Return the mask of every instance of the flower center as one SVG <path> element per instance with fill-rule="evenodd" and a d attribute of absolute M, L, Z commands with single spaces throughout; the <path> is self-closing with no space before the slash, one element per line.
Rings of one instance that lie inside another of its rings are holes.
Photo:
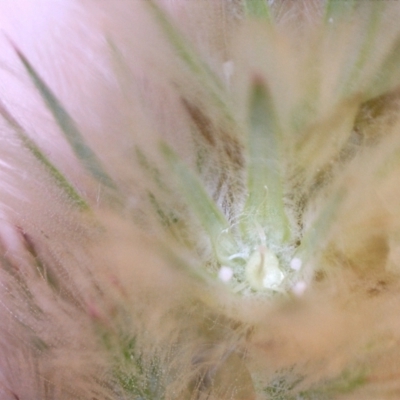
<path fill-rule="evenodd" d="M 279 290 L 281 284 L 285 277 L 279 265 L 279 261 L 275 254 L 265 246 L 260 246 L 250 257 L 245 268 L 246 278 L 251 287 L 255 290 L 263 290 L 267 289 L 272 290 Z"/>

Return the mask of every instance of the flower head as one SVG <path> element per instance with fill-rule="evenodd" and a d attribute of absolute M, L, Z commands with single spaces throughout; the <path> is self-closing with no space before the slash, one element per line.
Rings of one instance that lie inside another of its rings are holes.
<path fill-rule="evenodd" d="M 1 138 L 0 160 L 1 192 L 0 320 L 0 393 L 4 398 L 33 399 L 282 399 L 387 398 L 397 389 L 399 274 L 399 117 L 400 51 L 399 6 L 397 2 L 364 1 L 207 0 L 59 3 L 41 34 L 32 39 L 29 27 L 51 10 L 50 5 L 13 24 L 10 13 L 1 45 L 5 81 L 0 92 Z"/>

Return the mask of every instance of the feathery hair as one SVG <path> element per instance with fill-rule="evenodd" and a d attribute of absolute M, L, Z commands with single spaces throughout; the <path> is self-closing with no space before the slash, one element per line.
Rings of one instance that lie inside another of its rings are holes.
<path fill-rule="evenodd" d="M 195 400 L 393 399 L 399 396 L 400 322 L 396 308 L 400 305 L 400 26 L 400 3 L 396 1 L 326 0 L 190 0 L 84 1 L 17 0 L 0 4 L 1 49 L 0 116 L 0 398 L 6 400 L 98 400 L 115 399 L 154 400 L 190 399 Z"/>

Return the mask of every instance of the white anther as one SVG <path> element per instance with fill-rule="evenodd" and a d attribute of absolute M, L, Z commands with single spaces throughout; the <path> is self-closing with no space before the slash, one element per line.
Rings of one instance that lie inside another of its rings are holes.
<path fill-rule="evenodd" d="M 294 271 L 299 271 L 301 269 L 302 265 L 302 260 L 299 258 L 295 257 L 290 261 L 290 265 L 291 269 L 296 270 Z"/>
<path fill-rule="evenodd" d="M 306 282 L 302 281 L 299 281 L 293 285 L 292 290 L 293 294 L 297 296 L 297 297 L 301 297 L 303 295 L 307 288 L 307 286 Z"/>
<path fill-rule="evenodd" d="M 226 283 L 230 281 L 232 279 L 233 275 L 233 270 L 229 267 L 225 266 L 222 266 L 219 271 L 218 276 L 220 280 Z"/>

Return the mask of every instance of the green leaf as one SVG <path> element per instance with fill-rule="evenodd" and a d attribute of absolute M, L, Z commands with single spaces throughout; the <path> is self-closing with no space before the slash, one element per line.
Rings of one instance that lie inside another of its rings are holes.
<path fill-rule="evenodd" d="M 60 187 L 71 202 L 81 209 L 85 210 L 89 209 L 89 205 L 86 202 L 76 191 L 67 179 L 51 162 L 35 143 L 26 133 L 23 128 L 0 102 L 0 113 L 3 117 L 14 130 L 23 144 L 42 165 L 52 177 L 55 181 L 58 187 Z"/>
<path fill-rule="evenodd" d="M 367 383 L 366 372 L 357 366 L 355 369 L 346 369 L 338 376 L 334 378 L 322 380 L 307 389 L 300 389 L 302 384 L 304 387 L 305 377 L 288 370 L 279 371 L 279 373 L 263 390 L 268 399 L 275 400 L 331 400 L 342 394 L 350 393 L 363 386 Z"/>
<path fill-rule="evenodd" d="M 196 80 L 201 83 L 201 87 L 205 88 L 211 99 L 217 108 L 221 110 L 226 118 L 230 121 L 235 121 L 235 118 L 230 109 L 223 95 L 224 89 L 220 80 L 213 72 L 192 49 L 184 37 L 173 24 L 169 19 L 165 13 L 153 0 L 148 0 L 146 3 L 150 8 L 158 23 L 173 49 L 191 72 Z"/>
<path fill-rule="evenodd" d="M 330 227 L 331 227 L 340 206 L 341 205 L 346 193 L 345 189 L 340 188 L 327 200 L 326 204 L 315 220 L 304 234 L 300 245 L 296 251 L 295 257 L 301 259 L 303 263 L 307 263 L 310 258 L 315 256 L 321 249 L 331 231 Z"/>
<path fill-rule="evenodd" d="M 144 400 L 160 400 L 164 399 L 164 388 L 165 390 L 163 364 L 156 350 L 149 352 L 145 352 L 137 342 L 137 338 L 128 335 L 124 332 L 118 331 L 116 335 L 112 334 L 106 329 L 98 324 L 96 331 L 100 341 L 109 354 L 112 367 L 112 372 L 118 385 L 125 395 L 131 399 Z"/>
<path fill-rule="evenodd" d="M 380 95 L 386 91 L 394 88 L 400 84 L 400 33 L 393 42 L 391 47 L 379 68 L 378 67 L 378 72 L 373 79 L 371 84 L 369 88 L 369 99 Z"/>
<path fill-rule="evenodd" d="M 158 188 L 167 193 L 171 193 L 167 185 L 166 186 L 167 177 L 163 175 L 155 163 L 152 163 L 142 150 L 137 146 L 135 148 L 135 154 L 137 159 L 140 166 L 151 180 L 151 181 L 155 183 Z"/>
<path fill-rule="evenodd" d="M 354 370 L 346 370 L 339 376 L 337 378 L 322 382 L 309 390 L 302 391 L 297 398 L 300 398 L 306 400 L 315 400 L 332 399 L 336 398 L 340 395 L 354 392 L 357 389 L 366 385 L 367 381 L 366 372 L 362 369 L 359 368 Z"/>
<path fill-rule="evenodd" d="M 110 188 L 117 189 L 113 181 L 106 172 L 97 156 L 86 143 L 82 135 L 78 129 L 74 121 L 51 90 L 30 63 L 21 51 L 11 42 L 18 56 L 36 87 L 49 110 L 52 114 L 75 154 L 82 163 L 87 171 L 98 181 Z"/>
<path fill-rule="evenodd" d="M 354 10 L 358 0 L 327 0 L 325 6 L 325 18 L 326 22 L 332 22 L 337 20 L 335 19 L 350 15 L 353 10 Z"/>
<path fill-rule="evenodd" d="M 380 1 L 374 1 L 369 4 L 368 19 L 365 28 L 362 33 L 361 43 L 357 46 L 358 52 L 356 60 L 352 66 L 348 75 L 342 86 L 342 91 L 346 94 L 353 89 L 357 88 L 360 83 L 360 76 L 361 78 L 365 66 L 370 61 L 371 53 L 376 43 L 375 39 L 378 28 L 379 29 L 382 16 L 382 9 L 384 2 Z"/>
<path fill-rule="evenodd" d="M 353 51 L 349 55 L 347 65 L 343 67 L 343 72 L 337 90 L 339 97 L 345 97 L 358 92 L 370 89 L 369 82 L 375 78 L 372 76 L 366 76 L 367 68 L 373 56 L 373 51 L 377 45 L 376 39 L 378 30 L 381 26 L 381 21 L 384 14 L 383 9 L 385 6 L 385 1 L 335 0 L 328 0 L 326 4 L 325 25 L 331 25 L 332 30 L 331 34 L 334 38 L 337 30 L 343 29 L 344 24 L 357 26 L 357 30 L 351 34 L 349 41 L 352 45 Z M 353 20 L 354 15 L 357 11 L 357 18 Z"/>
<path fill-rule="evenodd" d="M 263 18 L 269 21 L 271 17 L 269 7 L 267 1 L 268 0 L 245 0 L 244 4 L 244 8 L 246 12 L 247 15 L 251 17 Z"/>
<path fill-rule="evenodd" d="M 166 143 L 161 143 L 161 151 L 168 163 L 175 177 L 177 178 L 182 195 L 184 197 L 189 208 L 196 215 L 208 234 L 215 251 L 217 257 L 222 261 L 227 261 L 223 258 L 228 256 L 234 252 L 235 248 L 235 242 L 229 231 L 229 224 L 225 217 L 214 202 L 209 196 L 199 180 L 179 158 L 171 148 Z"/>
<path fill-rule="evenodd" d="M 296 151 L 296 163 L 303 168 L 304 174 L 304 188 L 310 185 L 314 187 L 317 181 L 332 168 L 333 164 L 339 160 L 349 142 L 354 129 L 354 125 L 362 103 L 362 96 L 356 95 L 341 100 L 331 109 L 329 113 L 321 117 L 307 126 L 303 127 L 303 131 L 295 137 L 296 143 L 295 147 Z M 322 136 L 321 132 L 330 133 Z"/>
<path fill-rule="evenodd" d="M 41 278 L 56 292 L 60 292 L 60 284 L 58 278 L 52 269 L 48 267 L 46 262 L 41 257 L 37 250 L 36 245 L 32 237 L 21 229 L 20 232 L 23 242 L 25 248 L 29 253 L 34 261 L 34 264 L 36 268 L 36 271 Z"/>
<path fill-rule="evenodd" d="M 177 252 L 171 249 L 170 243 L 166 242 L 158 244 L 159 248 L 159 252 L 162 256 L 168 263 L 170 267 L 182 273 L 197 283 L 202 283 L 205 287 L 210 288 L 215 284 L 215 280 L 202 268 L 197 265 L 192 265 L 178 255 Z"/>
<path fill-rule="evenodd" d="M 246 219 L 243 223 L 243 229 L 254 229 L 254 220 L 262 227 L 269 227 L 270 233 L 275 236 L 277 241 L 288 240 L 290 236 L 290 228 L 283 201 L 282 169 L 281 148 L 280 150 L 281 133 L 276 112 L 269 92 L 261 79 L 256 79 L 252 90 L 250 108 L 250 128 L 248 144 L 248 176 L 247 180 L 248 196 L 245 206 L 245 216 L 252 216 L 252 220 Z"/>

